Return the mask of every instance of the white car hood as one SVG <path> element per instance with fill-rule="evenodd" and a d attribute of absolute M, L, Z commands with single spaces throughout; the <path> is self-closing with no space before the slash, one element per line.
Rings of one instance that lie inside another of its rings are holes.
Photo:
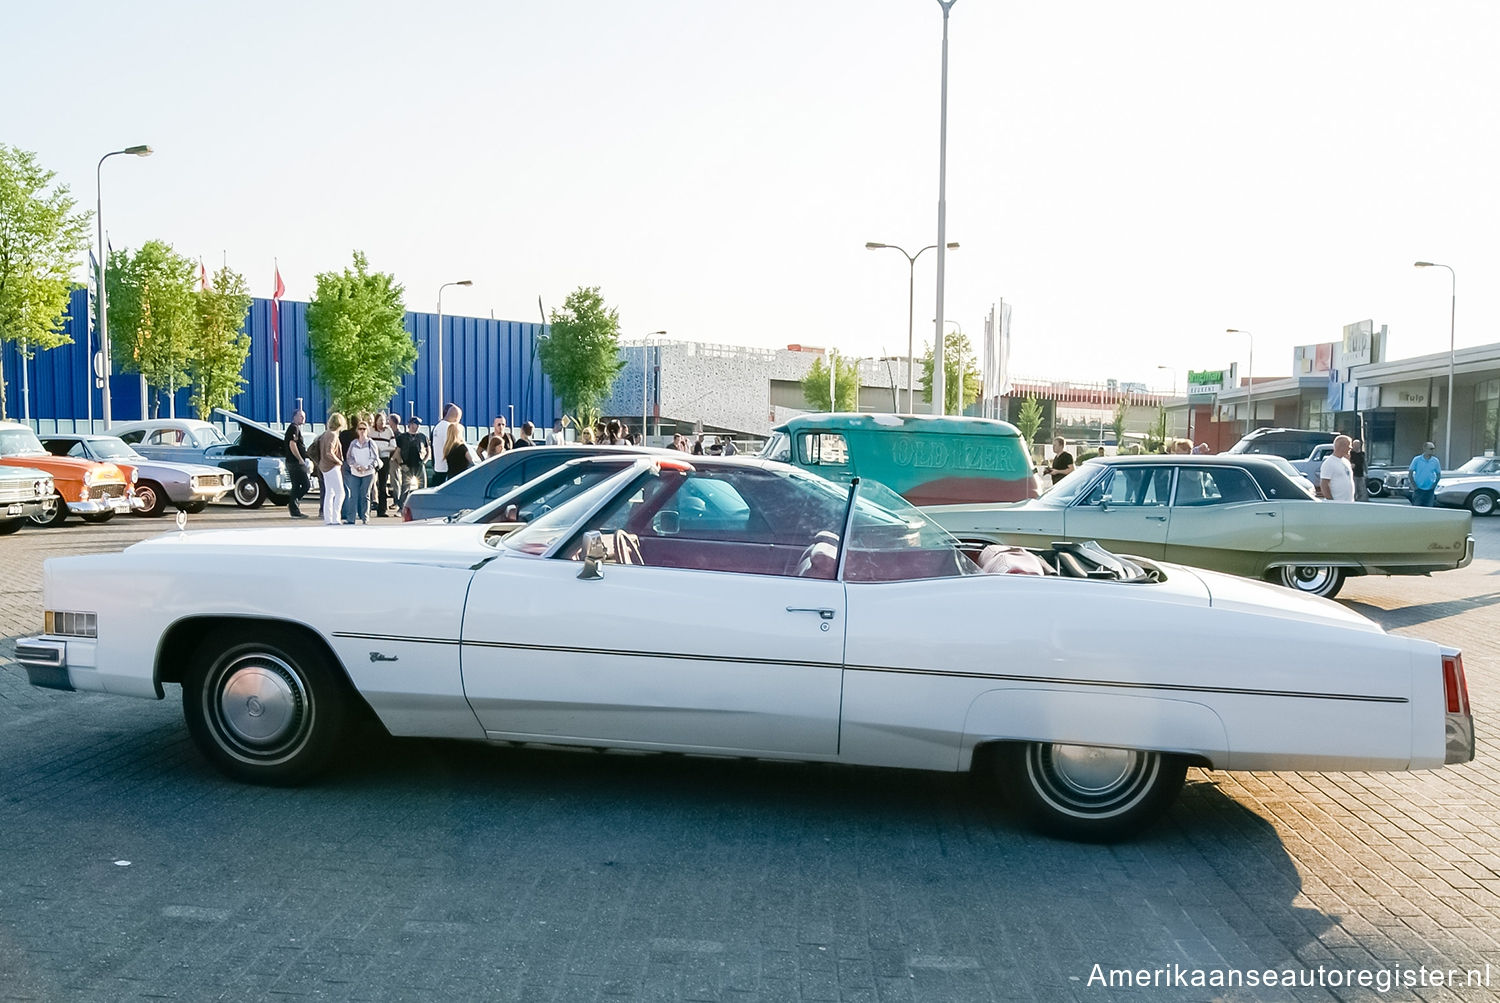
<path fill-rule="evenodd" d="M 483 542 L 489 525 L 415 525 L 409 524 L 384 527 L 341 526 L 175 532 L 171 531 L 131 546 L 128 551 L 164 547 L 180 548 L 196 555 L 233 557 L 252 552 L 257 556 L 270 555 L 311 559 L 324 558 L 461 567 L 470 567 L 505 552 Z"/>
<path fill-rule="evenodd" d="M 1301 594 L 1283 586 L 1236 576 L 1176 565 L 1163 565 L 1178 575 L 1190 575 L 1197 578 L 1208 589 L 1210 606 L 1244 612 L 1273 615 L 1280 618 L 1384 633 L 1383 628 L 1373 621 L 1332 600 Z"/>

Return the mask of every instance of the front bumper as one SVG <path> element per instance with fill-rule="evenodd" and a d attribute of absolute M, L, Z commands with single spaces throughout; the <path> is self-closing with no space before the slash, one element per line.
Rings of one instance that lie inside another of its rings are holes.
<path fill-rule="evenodd" d="M 57 496 L 53 495 L 47 498 L 21 501 L 0 502 L 0 517 L 8 520 L 18 518 L 40 516 L 49 511 L 52 504 L 58 501 Z"/>
<path fill-rule="evenodd" d="M 69 665 L 69 646 L 77 643 L 80 649 L 74 653 L 75 661 L 81 664 L 83 653 L 81 648 L 86 639 L 63 638 L 43 636 L 18 639 L 16 643 L 16 660 L 26 672 L 31 685 L 42 688 L 70 691 L 82 688 L 74 684 Z M 89 642 L 89 655 L 92 655 L 93 643 Z"/>
<path fill-rule="evenodd" d="M 133 497 L 126 496 L 90 499 L 82 501 L 65 501 L 69 513 L 79 515 L 91 515 L 107 513 L 122 514 L 130 512 L 135 504 Z"/>

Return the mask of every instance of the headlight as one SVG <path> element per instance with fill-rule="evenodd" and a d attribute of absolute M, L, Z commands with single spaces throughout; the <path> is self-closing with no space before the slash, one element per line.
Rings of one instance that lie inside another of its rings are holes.
<path fill-rule="evenodd" d="M 130 483 L 134 484 L 138 481 L 139 473 L 137 469 L 131 468 Z"/>
<path fill-rule="evenodd" d="M 37 497 L 44 497 L 52 493 L 51 483 L 44 480 L 36 480 L 33 485 L 34 495 Z"/>
<path fill-rule="evenodd" d="M 234 479 L 231 474 L 225 473 L 220 476 L 220 485 L 226 487 L 233 487 Z"/>
<path fill-rule="evenodd" d="M 76 612 L 47 610 L 44 614 L 45 633 L 52 635 L 97 638 L 97 614 L 92 612 Z"/>
<path fill-rule="evenodd" d="M 92 468 L 85 471 L 83 479 L 83 483 L 87 486 L 94 484 L 96 470 L 100 468 Z"/>

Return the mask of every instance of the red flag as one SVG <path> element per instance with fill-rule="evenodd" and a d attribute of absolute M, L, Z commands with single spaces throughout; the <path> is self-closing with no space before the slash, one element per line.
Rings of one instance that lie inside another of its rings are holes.
<path fill-rule="evenodd" d="M 279 273 L 279 265 L 274 265 L 275 271 L 271 315 L 271 323 L 273 362 L 279 363 L 279 300 L 284 295 L 285 289 L 284 284 Z"/>
<path fill-rule="evenodd" d="M 201 289 L 206 292 L 208 288 L 208 282 L 206 274 L 206 268 L 200 259 L 200 277 Z"/>

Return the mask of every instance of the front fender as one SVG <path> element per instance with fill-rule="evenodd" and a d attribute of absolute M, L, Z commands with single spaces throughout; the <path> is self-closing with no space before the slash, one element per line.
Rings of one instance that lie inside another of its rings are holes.
<path fill-rule="evenodd" d="M 976 746 L 996 740 L 1083 744 L 1177 753 L 1199 757 L 1218 769 L 1228 761 L 1229 742 L 1224 724 L 1213 708 L 1193 701 L 1110 693 L 1089 692 L 1083 689 L 1002 687 L 979 694 L 970 705 L 965 720 L 960 769 L 968 769 Z"/>

